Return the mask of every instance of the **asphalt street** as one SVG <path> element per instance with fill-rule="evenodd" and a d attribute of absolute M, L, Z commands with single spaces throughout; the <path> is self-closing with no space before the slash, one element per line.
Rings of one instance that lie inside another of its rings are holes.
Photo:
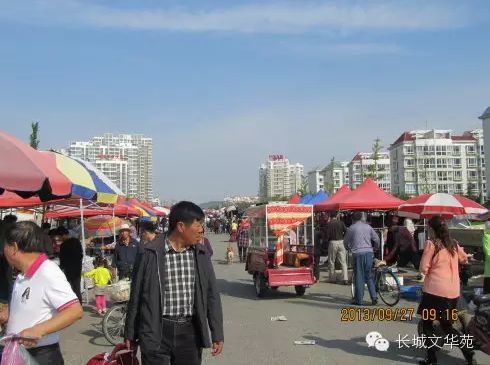
<path fill-rule="evenodd" d="M 209 365 L 300 364 L 316 364 L 343 365 L 356 364 L 363 365 L 414 364 L 424 356 L 424 351 L 413 347 L 400 348 L 397 338 L 406 336 L 411 340 L 416 333 L 416 319 L 409 321 L 341 321 L 341 312 L 351 300 L 350 287 L 325 282 L 327 275 L 325 266 L 322 269 L 320 282 L 308 289 L 303 297 L 297 297 L 292 287 L 282 287 L 260 299 L 256 297 L 251 277 L 244 269 L 244 264 L 237 263 L 229 264 L 225 263 L 225 249 L 228 244 L 227 236 L 209 234 L 209 238 L 215 251 L 213 258 L 218 284 L 221 294 L 224 313 L 225 345 L 223 354 L 215 359 L 211 356 L 209 350 L 205 350 L 203 364 Z M 85 317 L 73 326 L 65 330 L 62 336 L 62 348 L 67 364 L 85 364 L 90 357 L 98 353 L 108 351 L 112 348 L 105 339 L 101 331 L 101 318 L 94 313 L 93 306 L 87 305 L 85 309 Z M 366 334 L 375 330 L 390 342 L 388 351 L 379 351 L 366 343 Z M 463 357 L 458 349 L 445 349 L 439 356 L 441 365 L 464 364 Z M 396 307 L 400 308 L 416 308 L 416 303 L 402 300 Z M 482 364 L 490 364 L 490 357 L 478 352 L 476 359 Z M 316 345 L 295 345 L 294 341 L 314 340 Z M 271 321 L 271 316 L 286 316 L 287 321 Z"/>

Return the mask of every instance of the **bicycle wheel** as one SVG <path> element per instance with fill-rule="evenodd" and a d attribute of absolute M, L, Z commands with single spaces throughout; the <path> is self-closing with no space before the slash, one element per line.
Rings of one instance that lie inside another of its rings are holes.
<path fill-rule="evenodd" d="M 401 293 L 400 285 L 397 278 L 394 273 L 388 270 L 383 270 L 378 273 L 378 279 L 376 283 L 376 289 L 381 299 L 386 305 L 390 306 L 394 306 L 399 302 Z"/>
<path fill-rule="evenodd" d="M 113 345 L 121 344 L 124 340 L 124 330 L 126 315 L 126 304 L 117 304 L 108 311 L 105 315 L 102 322 L 102 327 L 103 333 L 108 342 L 109 342 Z"/>

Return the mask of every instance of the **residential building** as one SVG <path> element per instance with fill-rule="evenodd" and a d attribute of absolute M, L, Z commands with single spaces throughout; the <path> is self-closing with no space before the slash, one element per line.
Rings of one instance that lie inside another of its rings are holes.
<path fill-rule="evenodd" d="M 298 163 L 292 165 L 284 155 L 270 155 L 267 161 L 259 167 L 259 192 L 260 198 L 265 199 L 276 197 L 286 197 L 295 194 L 301 187 L 303 182 L 304 166 Z"/>
<path fill-rule="evenodd" d="M 315 194 L 319 192 L 320 191 L 324 191 L 325 189 L 324 180 L 324 176 L 321 169 L 318 168 L 309 172 L 308 171 L 307 180 L 308 192 L 311 194 Z"/>
<path fill-rule="evenodd" d="M 350 186 L 349 161 L 338 161 L 332 160 L 322 171 L 324 178 L 324 182 L 325 190 L 329 193 L 335 193 L 341 186 L 346 185 Z"/>
<path fill-rule="evenodd" d="M 484 138 L 487 138 L 487 140 L 490 140 L 490 107 L 488 107 L 479 118 L 480 119 L 482 120 L 482 123 Z M 484 145 L 484 155 L 489 156 L 490 156 L 490 143 Z M 486 181 L 490 181 L 490 167 L 489 169 L 485 169 L 485 175 Z M 487 201 L 490 200 L 490 189 L 486 189 L 486 193 L 485 196 Z"/>
<path fill-rule="evenodd" d="M 390 156 L 389 151 L 380 151 L 376 159 L 373 152 L 357 153 L 349 163 L 349 185 L 351 189 L 357 188 L 366 178 L 371 177 L 385 192 L 391 192 Z"/>
<path fill-rule="evenodd" d="M 468 195 L 476 197 L 484 197 L 486 193 L 486 185 L 483 129 L 478 129 L 465 132 L 461 135 L 455 135 L 452 130 L 417 130 L 403 133 L 390 147 L 391 167 L 393 193 L 399 195 L 413 196 L 425 193 L 443 192 Z"/>
<path fill-rule="evenodd" d="M 101 136 L 94 137 L 89 141 L 73 141 L 67 149 L 67 155 L 72 156 L 91 162 L 104 173 L 129 197 L 133 197 L 147 201 L 151 201 L 153 197 L 153 192 L 152 139 L 139 135 L 124 134 L 118 135 L 108 133 Z"/>

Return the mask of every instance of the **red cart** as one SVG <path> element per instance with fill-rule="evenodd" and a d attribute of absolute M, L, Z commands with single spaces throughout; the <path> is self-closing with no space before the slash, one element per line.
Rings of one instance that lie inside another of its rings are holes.
<path fill-rule="evenodd" d="M 314 230 L 313 205 L 287 204 L 269 204 L 249 208 L 246 213 L 250 223 L 250 245 L 248 250 L 245 270 L 253 276 L 257 297 L 263 297 L 269 289 L 276 289 L 281 286 L 294 286 L 297 295 L 302 296 L 305 292 L 306 288 L 314 284 L 315 280 L 313 272 L 314 258 Z"/>

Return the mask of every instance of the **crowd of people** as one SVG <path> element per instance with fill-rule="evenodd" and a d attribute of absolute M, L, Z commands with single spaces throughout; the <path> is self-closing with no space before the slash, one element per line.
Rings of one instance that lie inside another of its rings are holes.
<path fill-rule="evenodd" d="M 133 349 L 139 346 L 144 364 L 200 364 L 203 347 L 212 347 L 212 354 L 217 357 L 223 349 L 223 318 L 220 298 L 211 261 L 212 249 L 210 242 L 204 236 L 205 217 L 201 208 L 190 202 L 180 202 L 173 207 L 164 228 L 152 222 L 139 222 L 139 235 L 137 240 L 130 225 L 121 225 L 116 242 L 101 244 L 92 269 L 84 271 L 82 265 L 84 255 L 81 241 L 63 226 L 52 229 L 50 225 L 44 224 L 40 227 L 35 222 L 16 222 L 16 216 L 8 215 L 0 222 L 0 243 L 2 248 L 0 258 L 0 325 L 5 326 L 5 333 L 15 335 L 15 341 L 25 346 L 31 357 L 41 365 L 47 364 L 56 365 L 64 363 L 59 343 L 60 331 L 83 317 L 80 278 L 89 278 L 93 280 L 96 312 L 102 315 L 107 311 L 106 288 L 113 281 L 128 278 L 132 280 L 125 332 L 128 348 Z M 163 317 L 164 332 L 159 326 Z"/>

